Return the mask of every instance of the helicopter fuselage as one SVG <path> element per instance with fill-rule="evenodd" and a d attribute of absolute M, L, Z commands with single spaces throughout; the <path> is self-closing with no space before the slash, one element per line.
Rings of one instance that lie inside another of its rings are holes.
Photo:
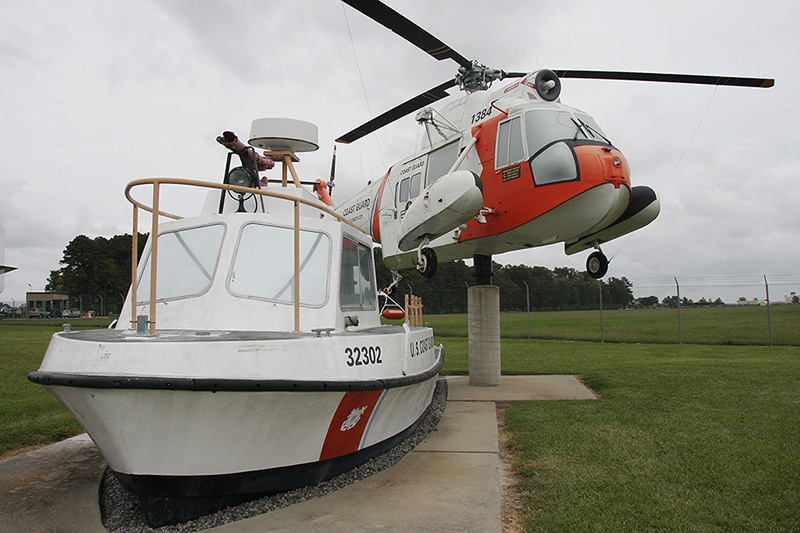
<path fill-rule="evenodd" d="M 649 198 L 645 206 L 636 205 L 636 213 L 626 212 L 633 203 L 628 162 L 588 114 L 556 101 L 544 101 L 533 86 L 534 73 L 498 91 L 476 91 L 450 104 L 437 114 L 426 108 L 416 119 L 426 125 L 426 143 L 420 151 L 392 166 L 386 174 L 336 208 L 343 215 L 366 230 L 381 244 L 384 262 L 393 271 L 412 267 L 418 259 L 416 247 L 419 243 L 434 249 L 440 260 L 462 259 L 563 242 L 567 253 L 575 253 L 642 227 L 658 215 L 658 202 L 653 191 L 643 186 L 636 196 Z M 411 246 L 403 221 L 407 213 L 416 213 L 424 202 L 429 214 L 428 233 L 417 237 Z M 468 171 L 478 178 L 473 185 L 466 179 L 457 180 L 463 190 L 440 193 L 432 186 L 439 180 L 450 180 L 454 173 Z M 461 220 L 455 221 L 451 204 L 461 210 Z M 481 189 L 482 197 L 475 204 L 473 186 Z"/>

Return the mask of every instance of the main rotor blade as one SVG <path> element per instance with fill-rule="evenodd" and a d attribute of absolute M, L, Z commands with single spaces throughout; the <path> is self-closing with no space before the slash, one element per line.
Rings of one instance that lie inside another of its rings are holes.
<path fill-rule="evenodd" d="M 437 86 L 403 103 L 358 127 L 337 139 L 336 142 L 345 143 L 350 143 L 386 125 L 415 111 L 450 95 L 445 91 L 457 85 L 454 78 Z"/>
<path fill-rule="evenodd" d="M 634 72 L 597 71 L 579 70 L 553 70 L 561 78 L 597 79 L 643 81 L 713 85 L 722 85 L 746 87 L 757 87 L 768 88 L 774 86 L 774 79 L 714 76 L 708 75 L 696 75 L 661 73 Z"/>
<path fill-rule="evenodd" d="M 393 9 L 378 0 L 342 0 L 347 4 L 391 30 L 438 60 L 452 59 L 462 66 L 467 68 L 471 67 L 471 62 L 437 38 Z"/>

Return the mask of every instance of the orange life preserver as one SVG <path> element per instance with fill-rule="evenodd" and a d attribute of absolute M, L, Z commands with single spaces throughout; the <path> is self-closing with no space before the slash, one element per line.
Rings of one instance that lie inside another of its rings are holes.
<path fill-rule="evenodd" d="M 405 311 L 402 309 L 392 308 L 388 308 L 382 311 L 382 315 L 384 319 L 391 320 L 399 320 L 405 318 Z"/>

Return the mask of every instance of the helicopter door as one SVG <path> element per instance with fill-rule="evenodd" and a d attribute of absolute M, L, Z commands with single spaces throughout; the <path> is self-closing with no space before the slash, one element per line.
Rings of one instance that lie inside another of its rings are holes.
<path fill-rule="evenodd" d="M 400 217 L 402 218 L 411 203 L 419 194 L 421 189 L 422 173 L 418 172 L 408 178 L 404 178 L 397 186 L 396 199 L 396 206 L 400 212 Z"/>
<path fill-rule="evenodd" d="M 459 152 L 459 142 L 455 141 L 439 148 L 430 153 L 427 170 L 426 188 L 431 186 L 436 180 L 448 173 L 455 163 L 458 158 Z"/>

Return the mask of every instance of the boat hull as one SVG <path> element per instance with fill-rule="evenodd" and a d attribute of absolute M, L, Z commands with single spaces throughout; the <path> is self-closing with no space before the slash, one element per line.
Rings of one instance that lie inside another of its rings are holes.
<path fill-rule="evenodd" d="M 321 483 L 346 472 L 388 451 L 410 435 L 425 417 L 425 412 L 417 420 L 401 432 L 381 442 L 349 454 L 320 461 L 262 470 L 216 475 L 181 476 L 135 475 L 113 472 L 127 490 L 136 496 L 150 524 L 154 526 L 179 523 L 234 505 L 264 496 Z"/>
<path fill-rule="evenodd" d="M 120 338 L 108 333 L 56 334 L 40 370 L 29 375 L 30 380 L 46 386 L 72 413 L 94 440 L 110 467 L 126 488 L 136 495 L 152 526 L 180 522 L 262 495 L 289 490 L 327 480 L 390 449 L 416 427 L 431 402 L 444 355 L 442 346 L 433 346 L 429 328 L 377 328 L 373 331 L 322 339 L 304 336 L 259 340 L 250 335 L 212 343 L 163 338 L 147 342 Z M 375 357 L 368 374 L 359 376 L 346 356 L 351 346 L 382 346 L 380 365 Z M 335 379 L 314 379 L 308 369 L 316 358 L 330 360 L 333 353 L 346 370 Z M 217 355 L 237 354 L 236 365 L 209 365 L 203 350 Z M 279 373 L 269 360 L 284 357 L 294 354 Z M 152 369 L 149 374 L 125 372 L 127 364 Z M 317 349 L 300 356 L 297 348 L 310 343 Z M 186 362 L 164 360 L 169 354 L 194 353 L 194 357 L 171 356 Z M 197 372 L 197 360 L 205 360 L 205 374 Z M 169 345 L 170 351 L 160 353 L 159 345 Z M 156 371 L 170 367 L 170 374 Z"/>

